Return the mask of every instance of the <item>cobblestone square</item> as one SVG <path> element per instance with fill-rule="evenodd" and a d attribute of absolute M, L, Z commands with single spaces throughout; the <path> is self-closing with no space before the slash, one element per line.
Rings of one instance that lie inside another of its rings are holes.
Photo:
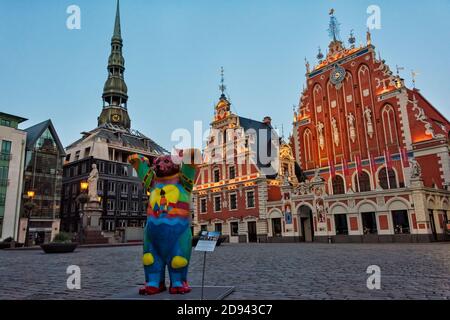
<path fill-rule="evenodd" d="M 235 292 L 227 299 L 439 299 L 450 299 L 450 244 L 446 243 L 431 244 L 225 244 L 217 248 L 215 252 L 207 255 L 206 285 L 218 285 L 235 286 Z M 141 246 L 121 247 L 93 248 L 78 248 L 73 254 L 47 255 L 39 250 L 26 251 L 20 250 L 10 251 L 0 250 L 0 299 L 104 299 L 143 283 L 143 271 L 141 265 Z M 203 253 L 193 252 L 190 270 L 190 284 L 200 286 Z M 66 268 L 71 265 L 78 265 L 81 269 L 81 290 L 68 290 L 66 284 L 67 279 Z M 381 290 L 369 290 L 365 284 L 369 275 L 366 271 L 369 265 L 378 265 L 381 269 Z"/>

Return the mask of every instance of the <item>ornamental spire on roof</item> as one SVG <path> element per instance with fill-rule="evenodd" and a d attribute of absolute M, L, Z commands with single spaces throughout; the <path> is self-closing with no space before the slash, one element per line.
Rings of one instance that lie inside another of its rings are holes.
<path fill-rule="evenodd" d="M 117 0 L 117 5 L 115 23 L 114 30 L 113 39 L 122 39 L 121 36 L 121 32 L 120 15 L 120 2 L 121 1 Z"/>
<path fill-rule="evenodd" d="M 226 85 L 224 83 L 224 69 L 225 68 L 221 67 L 221 85 L 220 83 L 219 89 L 221 92 L 221 99 L 226 99 L 225 93 L 226 89 Z"/>
<path fill-rule="evenodd" d="M 117 5 L 113 35 L 111 41 L 111 53 L 108 60 L 108 77 L 105 83 L 102 97 L 103 99 L 103 109 L 98 121 L 98 126 L 108 123 L 110 123 L 129 129 L 131 124 L 127 111 L 128 91 L 124 78 L 125 64 L 125 60 L 122 53 L 123 43 L 121 34 L 120 11 L 120 5 L 119 0 L 117 0 Z"/>
<path fill-rule="evenodd" d="M 329 29 L 328 30 L 330 38 L 334 39 L 332 40 L 335 41 L 340 41 L 340 25 L 337 19 L 334 15 L 335 10 L 333 9 L 331 9 L 329 13 L 330 17 Z"/>

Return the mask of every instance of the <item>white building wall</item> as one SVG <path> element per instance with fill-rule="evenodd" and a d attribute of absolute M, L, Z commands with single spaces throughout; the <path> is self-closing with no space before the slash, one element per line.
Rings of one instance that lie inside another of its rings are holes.
<path fill-rule="evenodd" d="M 4 140 L 11 141 L 11 154 L 12 158 L 9 162 L 9 167 L 8 176 L 9 182 L 6 193 L 5 209 L 3 221 L 3 225 L 1 239 L 5 239 L 9 237 L 13 237 L 17 241 L 21 203 L 21 197 L 23 186 L 23 176 L 25 156 L 26 136 L 26 132 L 18 129 L 2 126 L 0 126 L 0 140 Z"/>

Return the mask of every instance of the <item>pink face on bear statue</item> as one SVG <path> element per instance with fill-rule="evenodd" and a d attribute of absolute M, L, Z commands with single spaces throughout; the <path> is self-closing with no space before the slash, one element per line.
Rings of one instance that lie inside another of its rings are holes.
<path fill-rule="evenodd" d="M 168 177 L 174 175 L 178 173 L 180 169 L 180 167 L 178 164 L 174 163 L 173 158 L 171 155 L 165 155 L 154 159 L 153 164 L 153 170 L 154 170 L 157 177 Z"/>

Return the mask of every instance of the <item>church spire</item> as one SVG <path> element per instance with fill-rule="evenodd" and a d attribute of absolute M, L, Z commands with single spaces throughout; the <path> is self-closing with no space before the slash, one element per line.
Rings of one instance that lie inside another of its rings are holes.
<path fill-rule="evenodd" d="M 108 77 L 105 83 L 102 97 L 103 99 L 103 109 L 98 121 L 98 126 L 109 123 L 129 129 L 130 127 L 130 121 L 127 110 L 127 105 L 128 97 L 127 93 L 128 89 L 124 79 L 125 64 L 125 60 L 122 53 L 123 43 L 121 34 L 120 11 L 120 5 L 119 0 L 117 0 L 117 7 L 113 35 L 111 41 L 111 53 L 108 60 Z"/>
<path fill-rule="evenodd" d="M 115 23 L 114 30 L 113 39 L 118 39 L 122 40 L 121 35 L 120 15 L 120 2 L 121 1 L 117 0 L 117 5 Z"/>

